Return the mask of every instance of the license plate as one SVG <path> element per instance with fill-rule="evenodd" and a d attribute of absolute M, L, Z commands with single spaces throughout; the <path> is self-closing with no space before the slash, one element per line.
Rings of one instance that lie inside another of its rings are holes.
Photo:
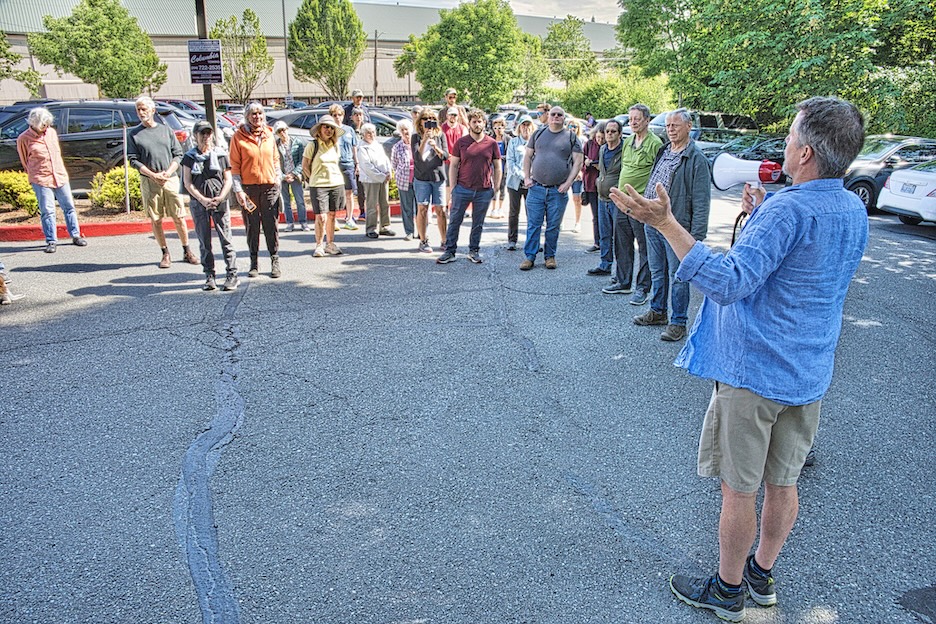
<path fill-rule="evenodd" d="M 907 183 L 902 183 L 901 189 L 901 193 L 906 194 L 910 194 L 910 195 L 914 194 L 916 189 L 916 185 Z"/>

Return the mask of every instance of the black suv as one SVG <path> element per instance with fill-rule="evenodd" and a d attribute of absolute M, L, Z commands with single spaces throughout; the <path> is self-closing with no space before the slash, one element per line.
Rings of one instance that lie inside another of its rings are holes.
<path fill-rule="evenodd" d="M 0 109 L 0 170 L 23 170 L 15 147 L 17 137 L 28 128 L 28 112 L 39 105 L 47 108 L 53 116 L 55 127 L 58 133 L 63 157 L 73 190 L 87 191 L 94 175 L 101 170 L 105 172 L 124 163 L 124 127 L 131 128 L 139 124 L 134 101 L 124 100 L 76 100 L 72 101 L 42 101 L 22 102 Z M 157 103 L 156 121 L 169 125 L 185 148 L 188 144 L 190 132 L 169 105 Z"/>
<path fill-rule="evenodd" d="M 863 149 L 849 167 L 844 178 L 845 188 L 856 193 L 869 213 L 875 209 L 878 196 L 886 180 L 893 171 L 908 168 L 921 163 L 936 159 L 936 139 L 890 135 L 870 135 L 865 138 Z"/>

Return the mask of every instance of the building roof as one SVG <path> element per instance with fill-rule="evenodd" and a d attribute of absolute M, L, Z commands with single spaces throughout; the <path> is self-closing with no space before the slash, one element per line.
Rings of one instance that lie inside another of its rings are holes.
<path fill-rule="evenodd" d="M 403 42 L 412 34 L 420 36 L 439 19 L 439 9 L 429 7 L 353 2 L 369 40 L 376 30 L 381 40 Z M 151 36 L 161 36 L 195 38 L 196 34 L 194 0 L 123 0 L 122 4 L 137 18 L 142 29 Z M 280 2 L 245 0 L 206 0 L 207 20 L 210 28 L 217 20 L 234 15 L 240 16 L 246 8 L 252 9 L 260 17 L 262 31 L 269 37 L 283 37 L 283 20 L 282 9 L 284 1 L 288 23 L 294 17 L 301 5 L 301 0 L 284 0 Z M 70 15 L 79 0 L 3 0 L 0 4 L 0 24 L 6 33 L 26 33 L 43 31 L 42 18 L 46 14 L 58 18 Z M 594 52 L 616 47 L 614 25 L 585 21 L 583 25 L 584 34 L 591 39 Z M 550 24 L 561 18 L 517 15 L 518 24 L 522 31 L 544 37 Z"/>

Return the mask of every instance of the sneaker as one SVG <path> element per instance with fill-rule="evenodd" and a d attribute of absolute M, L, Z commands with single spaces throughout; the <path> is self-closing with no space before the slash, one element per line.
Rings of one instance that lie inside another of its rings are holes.
<path fill-rule="evenodd" d="M 534 261 L 527 258 L 522 261 L 519 267 L 520 271 L 527 271 L 531 270 L 534 266 Z"/>
<path fill-rule="evenodd" d="M 341 227 L 341 229 L 350 230 L 355 230 L 359 229 L 359 228 L 356 223 L 352 220 L 347 220 Z"/>
<path fill-rule="evenodd" d="M 673 342 L 677 342 L 685 338 L 687 331 L 685 326 L 669 324 L 665 330 L 661 334 L 660 339 L 664 341 Z"/>
<path fill-rule="evenodd" d="M 341 249 L 334 243 L 327 243 L 325 247 L 325 253 L 329 255 L 342 255 L 343 253 Z"/>
<path fill-rule="evenodd" d="M 646 304 L 649 299 L 649 293 L 642 289 L 638 288 L 628 302 L 632 305 L 639 306 Z"/>
<path fill-rule="evenodd" d="M 615 282 L 602 289 L 602 292 L 606 294 L 630 294 L 632 291 L 631 287 L 622 284 L 618 282 Z"/>
<path fill-rule="evenodd" d="M 236 290 L 239 284 L 239 280 L 237 274 L 231 274 L 227 276 L 222 288 L 223 291 L 232 291 Z"/>
<path fill-rule="evenodd" d="M 217 289 L 216 283 L 214 275 L 207 275 L 205 283 L 202 288 L 203 291 L 212 291 Z"/>
<path fill-rule="evenodd" d="M 308 223 L 302 223 L 300 227 L 301 227 L 301 231 L 310 231 L 310 225 L 309 227 Z"/>
<path fill-rule="evenodd" d="M 25 295 L 21 293 L 15 294 L 12 293 L 8 290 L 0 294 L 0 305 L 9 305 L 16 301 L 23 299 Z"/>
<path fill-rule="evenodd" d="M 436 260 L 436 264 L 443 264 L 450 263 L 455 261 L 455 253 L 451 251 L 447 250 L 440 256 Z"/>
<path fill-rule="evenodd" d="M 509 251 L 513 251 L 517 250 L 517 243 L 514 241 L 510 241 L 508 244 L 506 249 Z"/>
<path fill-rule="evenodd" d="M 670 578 L 670 589 L 677 598 L 690 605 L 698 608 L 712 610 L 718 618 L 732 622 L 741 622 L 745 614 L 744 602 L 745 596 L 744 590 L 729 594 L 721 590 L 716 576 L 705 578 L 692 578 L 682 575 L 675 575 Z"/>
<path fill-rule="evenodd" d="M 288 223 L 285 228 L 285 232 L 292 232 L 296 229 L 294 223 Z"/>
<path fill-rule="evenodd" d="M 427 241 L 421 241 L 418 248 L 418 252 L 429 253 L 434 253 L 432 248 Z"/>
<path fill-rule="evenodd" d="M 812 447 L 805 458 L 804 467 L 809 467 L 813 466 L 816 462 L 816 448 Z"/>
<path fill-rule="evenodd" d="M 396 232 L 388 228 L 384 228 L 380 230 L 379 230 L 378 234 L 381 236 L 386 236 L 391 237 L 396 236 Z"/>
<path fill-rule="evenodd" d="M 592 276 L 606 276 L 611 274 L 611 270 L 609 269 L 598 267 L 596 267 L 591 269 L 587 270 L 587 275 Z"/>
<path fill-rule="evenodd" d="M 657 312 L 651 308 L 651 309 L 641 315 L 633 317 L 634 324 L 643 326 L 654 325 L 668 325 L 668 318 L 666 313 Z"/>
<path fill-rule="evenodd" d="M 275 255 L 271 257 L 271 271 L 270 276 L 275 279 L 281 277 L 282 274 L 278 256 Z"/>
<path fill-rule="evenodd" d="M 79 237 L 74 237 L 72 240 L 74 245 L 76 246 L 83 247 L 88 245 L 88 244 L 87 240 L 83 237 L 81 236 L 77 236 Z"/>
<path fill-rule="evenodd" d="M 44 249 L 44 252 L 49 254 L 57 252 L 56 251 L 56 242 L 49 242 Z"/>
<path fill-rule="evenodd" d="M 765 575 L 759 571 L 755 571 L 752 566 L 753 560 L 753 555 L 749 555 L 743 571 L 743 582 L 746 587 L 749 594 L 753 601 L 760 606 L 767 607 L 775 605 L 777 601 L 773 577 L 769 571 Z"/>
<path fill-rule="evenodd" d="M 252 265 L 254 266 L 251 266 L 248 272 L 248 277 L 253 278 L 258 276 L 259 274 L 259 270 L 257 265 Z"/>
<path fill-rule="evenodd" d="M 580 231 L 580 224 L 577 223 L 573 225 L 572 232 L 574 233 L 579 233 Z"/>
<path fill-rule="evenodd" d="M 483 262 L 480 256 L 479 251 L 469 251 L 468 255 L 468 259 L 473 263 L 477 264 L 481 264 Z"/>
<path fill-rule="evenodd" d="M 170 255 L 168 251 L 163 253 L 161 260 L 158 265 L 160 269 L 168 269 L 171 265 L 171 260 Z"/>
<path fill-rule="evenodd" d="M 366 232 L 366 237 L 370 239 L 377 239 L 379 236 L 377 232 Z"/>
<path fill-rule="evenodd" d="M 325 257 L 325 250 L 323 246 L 321 245 L 317 245 L 319 246 L 316 246 L 312 255 L 313 257 L 322 258 L 320 257 Z"/>
<path fill-rule="evenodd" d="M 411 234 L 406 233 L 403 240 L 408 242 L 413 240 L 414 236 Z"/>
<path fill-rule="evenodd" d="M 545 262 L 544 262 L 546 269 L 556 269 L 557 267 L 557 263 L 554 257 L 548 257 L 550 258 L 545 258 Z"/>
<path fill-rule="evenodd" d="M 596 245 L 592 245 L 592 246 L 586 249 L 586 253 L 594 253 L 600 251 L 600 246 Z"/>

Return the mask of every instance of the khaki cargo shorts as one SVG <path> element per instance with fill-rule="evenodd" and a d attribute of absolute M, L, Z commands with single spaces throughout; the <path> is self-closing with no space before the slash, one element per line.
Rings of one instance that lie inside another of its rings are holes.
<path fill-rule="evenodd" d="M 187 214 L 179 191 L 180 183 L 177 175 L 172 176 L 163 187 L 147 176 L 140 175 L 141 193 L 144 211 L 152 221 L 158 221 L 166 217 L 173 218 L 184 218 Z"/>
<path fill-rule="evenodd" d="M 704 420 L 698 454 L 698 472 L 700 476 L 721 478 L 733 491 L 752 493 L 758 490 L 762 481 L 779 486 L 790 486 L 795 484 L 813 442 L 818 426 L 821 400 L 803 406 L 786 406 L 759 396 L 750 391 L 717 382 Z"/>

